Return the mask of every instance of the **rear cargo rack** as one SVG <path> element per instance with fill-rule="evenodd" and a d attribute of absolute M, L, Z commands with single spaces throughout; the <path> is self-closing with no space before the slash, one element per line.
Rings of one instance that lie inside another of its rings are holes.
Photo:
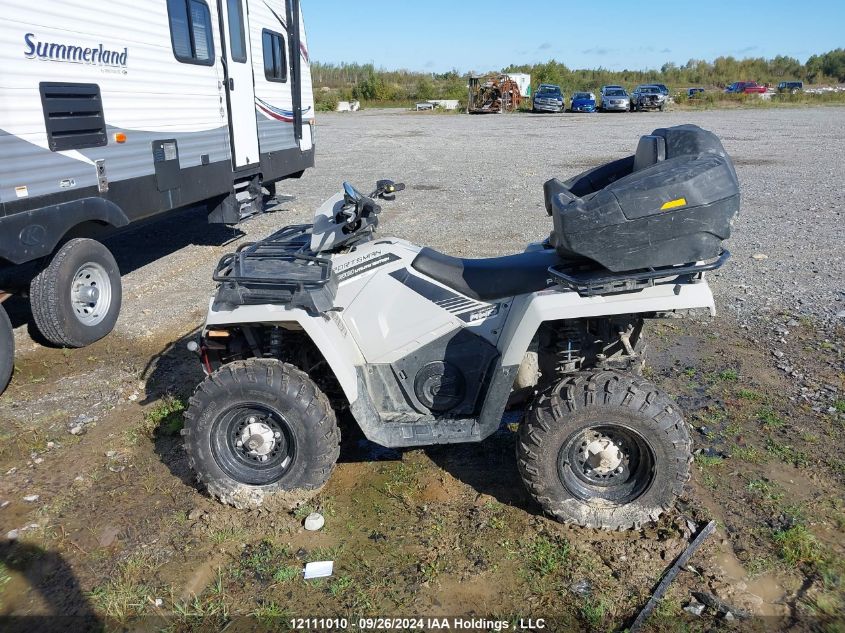
<path fill-rule="evenodd" d="M 683 277 L 685 282 L 692 282 L 702 277 L 702 273 L 720 268 L 730 257 L 729 250 L 723 250 L 717 258 L 704 262 L 615 273 L 606 269 L 583 263 L 559 264 L 551 267 L 547 270 L 558 284 L 577 292 L 582 296 L 586 297 L 638 291 L 654 285 L 657 280 Z"/>
<path fill-rule="evenodd" d="M 313 224 L 286 227 L 262 240 L 241 245 L 236 252 L 224 255 L 215 268 L 213 279 L 220 284 L 214 303 L 214 310 L 226 310 L 242 305 L 273 304 L 305 309 L 311 312 L 323 313 L 331 309 L 337 284 L 333 274 L 331 260 L 313 255 L 310 251 L 310 243 Z"/>

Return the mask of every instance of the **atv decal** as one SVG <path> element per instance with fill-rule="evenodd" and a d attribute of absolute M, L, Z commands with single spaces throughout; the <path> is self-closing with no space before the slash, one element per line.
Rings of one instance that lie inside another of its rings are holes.
<path fill-rule="evenodd" d="M 490 304 L 474 300 L 437 285 L 417 276 L 409 274 L 407 269 L 402 269 L 389 274 L 407 287 L 467 323 L 474 323 L 496 315 L 499 310 L 499 304 Z"/>
<path fill-rule="evenodd" d="M 384 253 L 377 251 L 370 253 L 360 260 L 353 260 L 347 267 L 340 270 L 336 270 L 336 275 L 338 282 L 342 282 L 380 267 L 396 261 L 401 258 L 393 253 Z"/>

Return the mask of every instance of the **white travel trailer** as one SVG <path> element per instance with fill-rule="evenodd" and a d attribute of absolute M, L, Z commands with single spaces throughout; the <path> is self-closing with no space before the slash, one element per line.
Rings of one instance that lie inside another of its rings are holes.
<path fill-rule="evenodd" d="M 298 0 L 114 0 L 109 2 L 5 0 L 0 32 L 0 274 L 0 298 L 9 290 L 29 294 L 35 323 L 46 339 L 59 346 L 82 347 L 110 333 L 121 304 L 120 272 L 110 252 L 97 240 L 132 223 L 197 203 L 208 204 L 210 222 L 234 223 L 262 209 L 262 185 L 273 193 L 278 180 L 299 176 L 314 163 L 314 110 L 308 51 Z M 38 261 L 38 266 L 24 277 L 22 264 Z"/>

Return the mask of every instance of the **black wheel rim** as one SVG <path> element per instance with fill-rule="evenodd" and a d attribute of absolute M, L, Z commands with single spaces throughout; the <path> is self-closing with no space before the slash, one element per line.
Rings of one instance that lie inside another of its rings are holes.
<path fill-rule="evenodd" d="M 656 462 L 652 448 L 641 434 L 627 426 L 608 423 L 583 429 L 570 435 L 561 447 L 558 458 L 558 472 L 561 482 L 571 494 L 585 501 L 600 499 L 611 504 L 622 505 L 632 502 L 648 490 L 655 477 Z"/>
<path fill-rule="evenodd" d="M 227 410 L 217 417 L 212 428 L 211 452 L 219 467 L 228 475 L 240 483 L 251 485 L 265 485 L 278 482 L 291 470 L 296 458 L 296 442 L 291 427 L 281 413 L 270 407 L 260 404 L 241 404 Z"/>

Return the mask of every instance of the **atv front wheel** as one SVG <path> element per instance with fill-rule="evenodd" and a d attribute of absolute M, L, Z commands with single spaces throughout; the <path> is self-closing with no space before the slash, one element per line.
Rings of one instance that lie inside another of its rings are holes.
<path fill-rule="evenodd" d="M 517 454 L 519 471 L 530 494 L 550 514 L 560 521 L 587 527 L 613 530 L 638 529 L 644 524 L 654 521 L 673 504 L 689 477 L 691 455 L 688 429 L 676 405 L 652 384 L 640 378 L 616 372 L 598 371 L 568 377 L 538 396 L 519 431 Z"/>
<path fill-rule="evenodd" d="M 268 359 L 252 359 L 226 364 L 199 385 L 185 414 L 185 427 L 182 432 L 190 465 L 211 496 L 240 509 L 257 507 L 272 501 L 291 507 L 313 495 L 326 483 L 339 455 L 339 433 L 335 416 L 328 399 L 305 373 L 288 364 Z"/>

